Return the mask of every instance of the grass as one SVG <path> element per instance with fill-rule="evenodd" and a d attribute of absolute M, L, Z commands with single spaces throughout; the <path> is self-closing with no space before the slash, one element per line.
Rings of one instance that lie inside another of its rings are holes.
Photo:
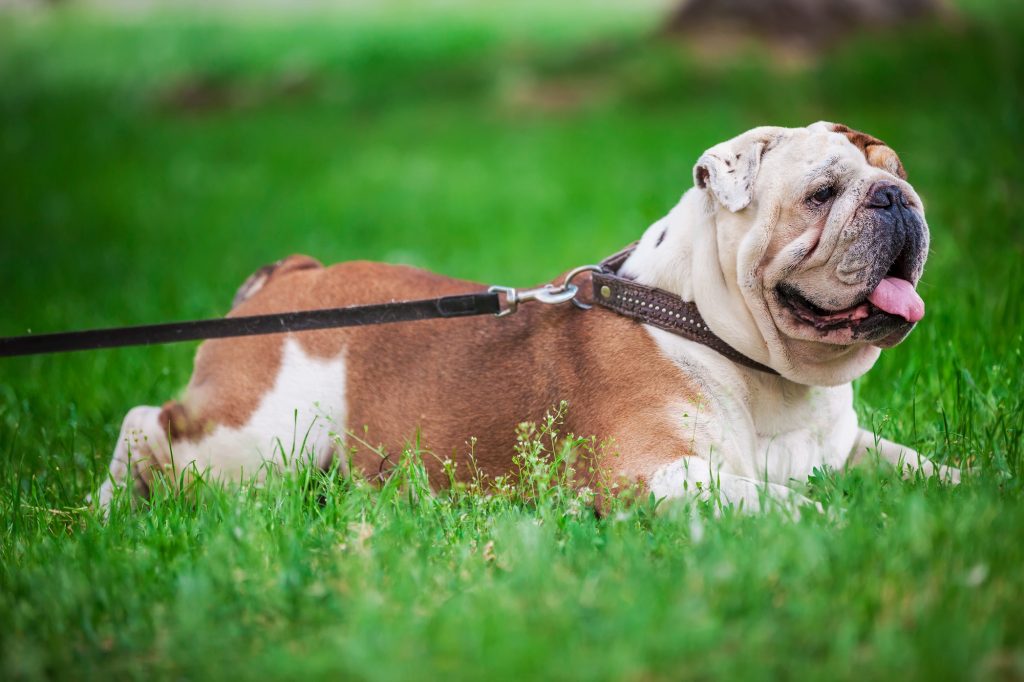
<path fill-rule="evenodd" d="M 102 478 L 124 411 L 172 397 L 188 379 L 193 344 L 3 361 L 0 369 L 0 674 L 5 678 L 496 678 L 610 679 L 807 678 L 1020 679 L 1024 674 L 1024 492 L 1022 488 L 1024 239 L 1022 94 L 1024 14 L 1010 3 L 972 2 L 962 26 L 863 38 L 799 72 L 775 69 L 755 52 L 715 66 L 646 37 L 655 14 L 573 4 L 560 11 L 529 4 L 509 22 L 496 10 L 451 11 L 398 4 L 347 14 L 276 19 L 142 15 L 125 21 L 74 12 L 0 16 L 0 334 L 204 317 L 224 313 L 234 289 L 253 269 L 291 252 L 308 252 L 326 261 L 362 258 L 406 262 L 489 283 L 527 285 L 612 252 L 665 212 L 689 183 L 692 164 L 703 149 L 753 125 L 838 120 L 883 137 L 898 150 L 927 206 L 934 247 L 922 287 L 929 317 L 856 386 L 861 417 L 883 434 L 971 472 L 956 489 L 880 471 L 823 472 L 811 482 L 811 495 L 830 510 L 792 523 L 776 512 L 753 517 L 682 505 L 655 515 L 648 501 L 597 521 L 561 482 L 558 467 L 541 466 L 501 495 L 486 497 L 471 488 L 426 496 L 411 451 L 399 477 L 382 489 L 329 472 L 272 479 L 263 490 L 204 487 L 188 500 L 159 491 L 147 510 L 120 504 L 107 524 L 80 505 Z M 552 421 L 521 446 L 524 464 L 547 449 Z"/>

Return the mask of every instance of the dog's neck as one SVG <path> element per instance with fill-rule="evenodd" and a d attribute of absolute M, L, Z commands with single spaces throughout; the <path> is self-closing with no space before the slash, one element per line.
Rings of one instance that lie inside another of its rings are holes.
<path fill-rule="evenodd" d="M 696 304 L 709 327 L 727 343 L 755 361 L 768 365 L 771 359 L 767 345 L 758 333 L 758 327 L 737 284 L 736 264 L 721 258 L 714 229 L 709 229 L 709 208 L 702 193 L 690 190 L 670 212 L 647 229 L 634 252 L 621 268 L 621 274 L 644 284 L 668 291 Z"/>
<path fill-rule="evenodd" d="M 647 229 L 634 252 L 621 268 L 621 274 L 644 284 L 668 291 L 696 304 L 710 329 L 731 346 L 753 360 L 772 367 L 795 383 L 816 385 L 835 385 L 848 382 L 871 367 L 878 353 L 864 360 L 850 357 L 846 349 L 833 348 L 796 349 L 798 356 L 782 337 L 764 306 L 762 294 L 741 288 L 740 282 L 754 277 L 754 273 L 737 271 L 747 262 L 758 262 L 761 254 L 744 254 L 745 243 L 723 246 L 719 241 L 725 237 L 716 230 L 713 206 L 705 193 L 691 188 L 668 214 Z M 828 356 L 824 362 L 816 363 L 823 351 Z M 725 253 L 740 254 L 726 257 Z"/>

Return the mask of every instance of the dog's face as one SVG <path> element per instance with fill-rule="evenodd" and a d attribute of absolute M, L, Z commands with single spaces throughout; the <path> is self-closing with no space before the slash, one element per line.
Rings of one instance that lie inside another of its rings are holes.
<path fill-rule="evenodd" d="M 831 364 L 838 383 L 866 371 L 877 357 L 878 349 L 898 344 L 924 315 L 924 303 L 915 290 L 927 256 L 929 235 L 920 198 L 908 182 L 897 155 L 879 140 L 840 125 L 820 123 L 801 129 L 758 128 L 707 151 L 695 165 L 695 183 L 708 194 L 718 233 L 719 258 L 727 278 L 733 276 L 774 357 L 784 355 L 789 366 Z"/>

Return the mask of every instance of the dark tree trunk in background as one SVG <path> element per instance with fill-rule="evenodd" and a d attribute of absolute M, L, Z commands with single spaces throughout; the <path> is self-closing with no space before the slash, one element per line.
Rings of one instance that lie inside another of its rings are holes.
<path fill-rule="evenodd" d="M 684 0 L 671 13 L 665 25 L 666 33 L 685 35 L 705 35 L 709 32 L 723 32 L 748 34 L 774 41 L 794 44 L 812 48 L 824 48 L 848 34 L 861 30 L 888 29 L 923 19 L 951 16 L 952 10 L 945 0 Z"/>

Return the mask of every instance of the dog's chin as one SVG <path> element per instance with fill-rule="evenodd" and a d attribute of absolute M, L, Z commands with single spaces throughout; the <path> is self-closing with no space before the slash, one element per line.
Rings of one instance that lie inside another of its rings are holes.
<path fill-rule="evenodd" d="M 911 332 L 915 324 L 898 315 L 891 314 L 878 308 L 867 299 L 867 295 L 849 307 L 837 310 L 827 310 L 816 305 L 793 286 L 782 283 L 769 293 L 769 308 L 780 331 L 790 338 L 842 346 L 858 344 L 868 344 L 883 348 L 889 348 L 898 344 Z"/>

